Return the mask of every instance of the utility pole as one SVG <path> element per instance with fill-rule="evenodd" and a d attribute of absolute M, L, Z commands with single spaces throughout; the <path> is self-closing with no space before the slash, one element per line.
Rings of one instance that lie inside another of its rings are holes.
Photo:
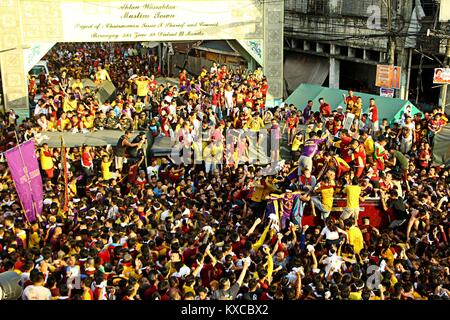
<path fill-rule="evenodd" d="M 388 64 L 390 65 L 394 65 L 395 63 L 395 57 L 396 45 L 395 38 L 393 35 L 393 19 L 392 12 L 392 0 L 387 0 L 387 21 L 388 41 Z"/>
<path fill-rule="evenodd" d="M 448 33 L 441 30 L 432 30 L 428 29 L 427 32 L 427 36 L 431 36 L 436 37 L 440 39 L 445 39 L 447 40 L 445 57 L 443 63 L 441 64 L 443 68 L 449 68 L 450 66 L 450 36 Z M 443 111 L 447 113 L 450 112 L 450 108 L 447 108 L 447 102 L 448 84 L 444 84 L 441 86 L 440 99 L 441 106 L 443 109 Z"/>

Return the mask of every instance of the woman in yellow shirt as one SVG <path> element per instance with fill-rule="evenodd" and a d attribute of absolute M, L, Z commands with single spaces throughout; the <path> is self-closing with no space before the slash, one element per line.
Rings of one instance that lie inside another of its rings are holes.
<path fill-rule="evenodd" d="M 94 126 L 94 117 L 92 116 L 82 116 L 81 120 L 84 128 L 88 129 L 92 129 Z"/>
<path fill-rule="evenodd" d="M 72 93 L 69 97 L 64 100 L 63 107 L 64 112 L 74 111 L 77 109 L 78 103 L 74 95 Z"/>
<path fill-rule="evenodd" d="M 104 155 L 102 158 L 101 168 L 103 180 L 117 179 L 118 178 L 118 174 L 115 172 L 111 172 L 110 169 L 112 162 L 107 155 Z"/>
<path fill-rule="evenodd" d="M 57 131 L 58 127 L 58 124 L 56 119 L 55 116 L 51 115 L 47 125 L 47 130 L 50 131 Z"/>

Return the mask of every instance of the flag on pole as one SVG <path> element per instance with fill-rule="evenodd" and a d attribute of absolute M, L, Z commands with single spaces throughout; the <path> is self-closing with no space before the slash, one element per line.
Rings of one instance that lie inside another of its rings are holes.
<path fill-rule="evenodd" d="M 25 215 L 28 221 L 33 222 L 37 220 L 37 216 L 42 213 L 43 205 L 43 185 L 38 162 L 34 145 L 34 141 L 30 140 L 9 149 L 4 154 L 19 197 L 21 201 Z"/>

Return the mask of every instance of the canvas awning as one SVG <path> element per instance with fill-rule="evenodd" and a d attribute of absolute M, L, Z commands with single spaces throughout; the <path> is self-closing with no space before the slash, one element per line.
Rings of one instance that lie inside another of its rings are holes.
<path fill-rule="evenodd" d="M 212 40 L 210 41 L 204 41 L 199 45 L 194 47 L 195 49 L 204 51 L 211 52 L 224 55 L 241 56 L 241 54 L 231 46 L 229 42 L 225 40 Z"/>
<path fill-rule="evenodd" d="M 284 69 L 285 91 L 285 96 L 289 96 L 301 83 L 306 83 L 319 85 L 323 85 L 329 73 L 329 60 L 323 57 L 304 54 L 301 53 L 285 52 Z"/>
<path fill-rule="evenodd" d="M 286 99 L 285 103 L 295 105 L 302 110 L 303 110 L 309 100 L 313 100 L 313 111 L 319 111 L 319 104 L 318 99 L 323 98 L 331 107 L 333 111 L 340 105 L 345 108 L 343 94 L 348 94 L 347 90 L 343 90 L 325 87 L 309 84 L 302 84 Z M 363 103 L 363 112 L 367 114 L 369 107 L 369 102 L 371 98 L 375 99 L 378 108 L 379 120 L 385 118 L 392 123 L 400 119 L 405 111 L 412 115 L 422 112 L 409 101 L 395 98 L 384 97 L 376 95 L 358 92 L 354 92 L 354 96 L 361 96 Z"/>

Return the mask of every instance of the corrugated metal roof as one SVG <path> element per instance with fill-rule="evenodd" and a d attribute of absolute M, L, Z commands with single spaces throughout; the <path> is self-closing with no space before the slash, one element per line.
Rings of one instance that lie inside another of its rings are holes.
<path fill-rule="evenodd" d="M 209 40 L 207 41 L 203 41 L 200 45 L 195 47 L 196 49 L 206 51 L 212 52 L 220 54 L 237 56 L 241 56 L 235 49 L 231 47 L 227 40 Z"/>

